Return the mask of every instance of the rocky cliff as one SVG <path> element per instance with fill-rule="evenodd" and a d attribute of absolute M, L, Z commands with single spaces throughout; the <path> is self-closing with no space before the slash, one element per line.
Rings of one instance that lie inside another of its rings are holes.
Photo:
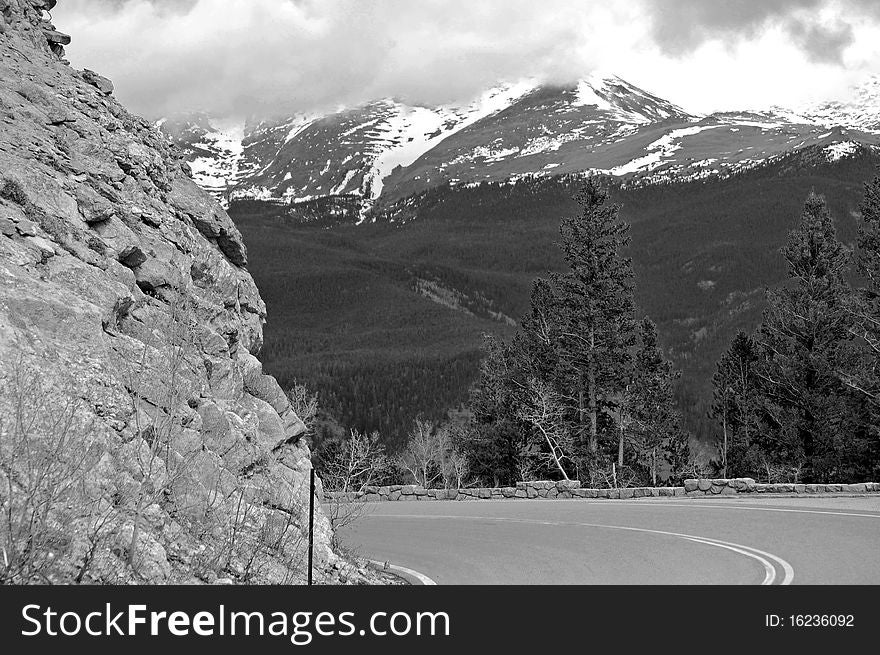
<path fill-rule="evenodd" d="M 74 71 L 62 57 L 70 39 L 50 23 L 55 0 L 0 0 L 0 476 L 2 580 L 8 582 L 299 582 L 304 576 L 310 459 L 304 425 L 275 379 L 265 374 L 258 359 L 266 310 L 247 268 L 247 254 L 239 232 L 223 209 L 196 186 L 175 149 L 145 120 L 129 113 L 113 97 L 113 84 L 93 71 Z M 330 548 L 330 523 L 319 513 L 316 544 L 320 580 L 333 581 L 340 563 Z"/>

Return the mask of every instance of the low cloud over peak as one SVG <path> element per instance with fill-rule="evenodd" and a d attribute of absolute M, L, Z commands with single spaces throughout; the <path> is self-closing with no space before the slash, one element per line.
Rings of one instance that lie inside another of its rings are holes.
<path fill-rule="evenodd" d="M 54 11 L 55 23 L 75 38 L 68 52 L 75 65 L 93 68 L 115 79 L 121 99 L 148 116 L 203 109 L 217 114 L 276 113 L 330 108 L 386 96 L 400 97 L 415 103 L 435 104 L 470 98 L 499 81 L 532 77 L 557 82 L 574 80 L 596 68 L 609 70 L 699 112 L 728 104 L 738 95 L 746 105 L 765 102 L 761 94 L 771 90 L 783 97 L 765 98 L 768 104 L 783 104 L 798 93 L 794 78 L 836 67 L 850 75 L 857 69 L 870 70 L 880 59 L 876 48 L 880 7 L 862 0 L 731 0 L 721 4 L 698 0 L 641 0 L 632 4 L 576 0 L 481 0 L 200 0 L 62 0 Z M 729 88 L 750 78 L 755 77 L 746 89 Z M 801 68 L 783 75 L 782 66 Z M 790 78 L 780 85 L 773 76 Z"/>

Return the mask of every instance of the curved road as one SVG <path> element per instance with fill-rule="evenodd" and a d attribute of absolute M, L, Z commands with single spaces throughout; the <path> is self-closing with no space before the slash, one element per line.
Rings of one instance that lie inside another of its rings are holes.
<path fill-rule="evenodd" d="M 390 502 L 371 504 L 355 523 L 339 532 L 344 544 L 360 555 L 412 569 L 442 584 L 880 584 L 880 496 L 843 498 L 751 498 L 649 499 L 628 501 L 538 500 L 451 502 Z"/>

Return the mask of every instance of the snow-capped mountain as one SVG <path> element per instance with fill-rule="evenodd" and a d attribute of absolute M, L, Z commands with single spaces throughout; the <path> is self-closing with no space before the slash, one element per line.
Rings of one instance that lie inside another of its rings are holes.
<path fill-rule="evenodd" d="M 160 127 L 184 149 L 199 184 L 224 199 L 249 198 L 295 204 L 322 198 L 343 197 L 357 199 L 365 209 L 378 200 L 389 202 L 444 183 L 463 184 L 503 180 L 530 175 L 551 175 L 589 171 L 648 181 L 697 178 L 741 170 L 805 147 L 821 146 L 830 160 L 845 156 L 864 144 L 880 144 L 880 78 L 874 77 L 853 91 L 852 97 L 794 111 L 781 109 L 696 115 L 614 76 L 594 74 L 570 86 L 548 86 L 529 81 L 497 86 L 469 103 L 435 107 L 413 106 L 389 98 L 323 115 L 298 115 L 279 120 L 234 125 L 218 123 L 201 114 L 186 120 L 164 120 Z"/>
<path fill-rule="evenodd" d="M 192 170 L 194 180 L 203 188 L 220 198 L 234 188 L 243 172 L 241 162 L 243 152 L 244 126 L 241 122 L 216 120 L 203 113 L 186 116 L 180 116 L 162 119 L 158 123 L 159 128 L 182 148 Z"/>
<path fill-rule="evenodd" d="M 842 125 L 874 133 L 880 134 L 880 76 L 874 75 L 852 89 L 848 98 L 825 102 L 803 108 L 799 113 L 809 121 L 830 127 Z"/>

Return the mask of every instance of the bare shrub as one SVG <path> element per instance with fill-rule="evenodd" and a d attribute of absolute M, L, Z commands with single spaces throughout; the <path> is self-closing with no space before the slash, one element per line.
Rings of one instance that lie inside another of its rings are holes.
<path fill-rule="evenodd" d="M 529 380 L 527 387 L 527 401 L 518 409 L 517 418 L 533 428 L 533 434 L 525 451 L 530 457 L 545 466 L 550 466 L 555 469 L 567 480 L 569 479 L 565 466 L 566 461 L 571 461 L 569 455 L 574 445 L 574 437 L 567 425 L 564 415 L 564 408 L 554 391 L 541 381 L 533 378 Z"/>
<path fill-rule="evenodd" d="M 109 531 L 113 529 L 109 514 L 92 492 L 88 473 L 103 453 L 103 446 L 94 437 L 94 426 L 83 410 L 83 402 L 63 380 L 51 379 L 19 362 L 0 383 L 0 397 L 8 407 L 0 416 L 0 538 L 0 584 L 56 583 L 70 580 L 83 581 L 96 551 L 102 548 Z M 78 573 L 71 557 L 76 551 L 77 534 L 83 522 L 87 528 L 90 545 Z"/>
<path fill-rule="evenodd" d="M 444 479 L 444 458 L 450 446 L 449 432 L 444 428 L 437 426 L 430 422 L 419 419 L 415 421 L 414 427 L 410 432 L 405 448 L 396 458 L 396 463 L 411 475 L 416 484 L 425 488 L 431 488 L 436 481 Z"/>
<path fill-rule="evenodd" d="M 287 395 L 291 405 L 291 408 L 306 426 L 309 433 L 313 432 L 314 424 L 319 408 L 319 398 L 317 393 L 311 393 L 306 386 L 294 381 L 294 386 L 288 391 Z"/>
<path fill-rule="evenodd" d="M 389 469 L 390 461 L 386 454 L 378 432 L 368 434 L 352 429 L 349 438 L 342 442 L 330 444 L 323 448 L 320 457 L 321 478 L 324 490 L 332 493 L 325 495 L 325 510 L 333 529 L 333 546 L 337 549 L 340 545 L 336 537 L 338 530 L 352 524 L 366 513 L 367 507 L 363 497 L 359 495 L 366 488 L 380 482 Z M 340 499 L 339 493 L 347 495 Z"/>
<path fill-rule="evenodd" d="M 130 363 L 126 384 L 129 395 L 136 439 L 142 440 L 130 448 L 138 484 L 124 496 L 118 509 L 130 519 L 132 527 L 127 553 L 128 562 L 133 571 L 138 572 L 138 554 L 146 509 L 155 504 L 166 505 L 173 501 L 178 507 L 170 508 L 174 515 L 191 508 L 190 502 L 197 506 L 203 503 L 201 498 L 188 499 L 182 494 L 173 495 L 172 491 L 181 483 L 180 488 L 199 488 L 199 480 L 190 478 L 197 458 L 204 450 L 201 438 L 182 430 L 183 408 L 187 400 L 186 369 L 198 366 L 202 363 L 189 360 L 199 351 L 197 325 L 192 301 L 182 297 L 169 304 L 170 313 L 161 328 L 168 339 L 154 348 L 145 344 L 138 360 Z"/>

